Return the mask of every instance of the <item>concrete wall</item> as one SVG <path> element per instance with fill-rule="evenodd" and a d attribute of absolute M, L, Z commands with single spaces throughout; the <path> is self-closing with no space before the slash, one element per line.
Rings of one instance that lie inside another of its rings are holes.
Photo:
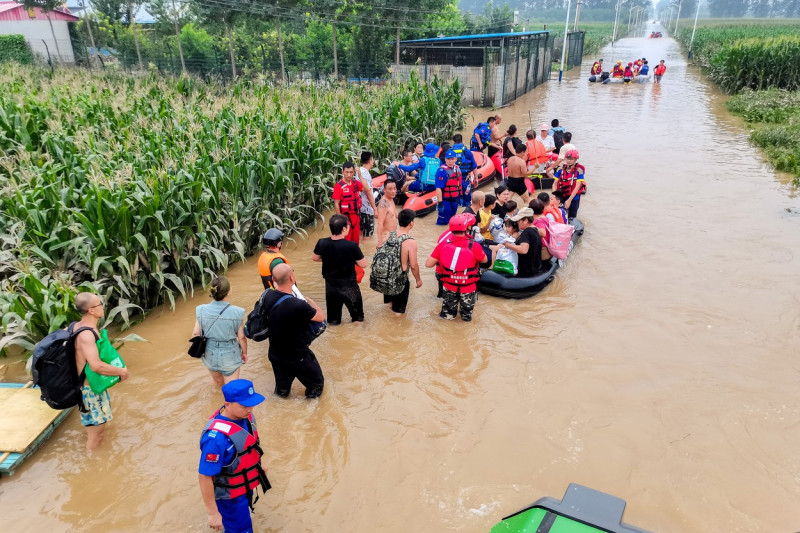
<path fill-rule="evenodd" d="M 457 67 L 450 65 L 392 65 L 390 68 L 393 79 L 403 82 L 409 79 L 412 71 L 416 72 L 419 78 L 423 80 L 438 77 L 444 80 L 458 79 L 463 89 L 462 104 L 480 106 L 484 99 L 484 89 L 486 89 L 486 105 L 491 105 L 494 100 L 494 72 L 490 74 L 488 82 L 485 80 L 483 67 Z"/>
<path fill-rule="evenodd" d="M 50 27 L 47 20 L 4 21 L 0 21 L 0 34 L 6 35 L 11 34 L 22 34 L 34 53 L 46 59 L 47 57 L 47 47 L 54 62 L 65 63 L 74 63 L 75 59 L 66 21 L 59 21 L 53 20 L 52 23 L 60 53 L 60 60 Z M 46 47 L 43 40 L 47 43 Z"/>

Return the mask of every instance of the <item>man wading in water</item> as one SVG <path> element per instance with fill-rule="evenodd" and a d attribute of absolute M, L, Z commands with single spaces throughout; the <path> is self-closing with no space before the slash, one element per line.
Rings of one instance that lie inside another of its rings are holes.
<path fill-rule="evenodd" d="M 378 247 L 387 239 L 389 232 L 397 230 L 397 216 L 394 201 L 397 191 L 397 186 L 394 181 L 386 180 L 384 187 L 384 195 L 378 203 L 376 208 L 377 226 L 377 242 L 376 247 Z"/>

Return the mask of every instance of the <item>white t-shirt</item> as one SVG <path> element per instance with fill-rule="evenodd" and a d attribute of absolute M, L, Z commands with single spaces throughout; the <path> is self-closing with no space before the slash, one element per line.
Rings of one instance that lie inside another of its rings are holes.
<path fill-rule="evenodd" d="M 368 214 L 374 215 L 374 211 L 367 195 L 368 194 L 372 195 L 373 188 L 372 177 L 369 170 L 368 170 L 363 167 L 359 167 L 360 176 L 364 178 L 368 186 L 368 192 L 364 190 L 360 191 L 361 199 L 362 203 L 360 212 Z"/>
<path fill-rule="evenodd" d="M 566 155 L 566 153 L 570 150 L 577 150 L 577 148 L 571 143 L 565 143 L 561 148 L 559 152 L 559 159 L 564 159 Z"/>
<path fill-rule="evenodd" d="M 555 149 L 555 145 L 554 140 L 552 136 L 548 135 L 545 139 L 540 137 L 539 139 L 545 147 L 547 149 Z"/>

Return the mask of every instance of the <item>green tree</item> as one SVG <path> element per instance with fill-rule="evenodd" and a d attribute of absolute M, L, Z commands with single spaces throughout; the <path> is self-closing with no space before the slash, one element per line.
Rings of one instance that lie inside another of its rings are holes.
<path fill-rule="evenodd" d="M 127 0 L 92 0 L 91 2 L 93 9 L 109 18 L 112 21 L 117 22 L 121 22 L 128 13 L 129 9 L 127 5 Z"/>
<path fill-rule="evenodd" d="M 233 26 L 236 19 L 240 11 L 226 4 L 221 4 L 202 2 L 197 2 L 197 7 L 202 19 L 207 22 L 220 21 L 223 23 L 227 39 L 231 64 L 231 71 L 233 80 L 237 78 L 237 72 L 235 51 L 234 47 Z"/>

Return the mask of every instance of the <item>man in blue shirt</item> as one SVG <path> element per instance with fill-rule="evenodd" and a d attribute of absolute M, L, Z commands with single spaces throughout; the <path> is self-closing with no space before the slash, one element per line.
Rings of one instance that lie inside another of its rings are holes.
<path fill-rule="evenodd" d="M 255 392 L 251 380 L 235 379 L 221 387 L 225 403 L 206 425 L 200 441 L 201 455 L 198 469 L 200 490 L 208 517 L 208 526 L 216 530 L 224 529 L 225 533 L 253 533 L 250 510 L 258 498 L 255 492 L 260 486 L 263 492 L 271 488 L 260 463 L 262 454 L 255 419 L 252 414 L 253 407 L 264 401 L 264 396 Z"/>

